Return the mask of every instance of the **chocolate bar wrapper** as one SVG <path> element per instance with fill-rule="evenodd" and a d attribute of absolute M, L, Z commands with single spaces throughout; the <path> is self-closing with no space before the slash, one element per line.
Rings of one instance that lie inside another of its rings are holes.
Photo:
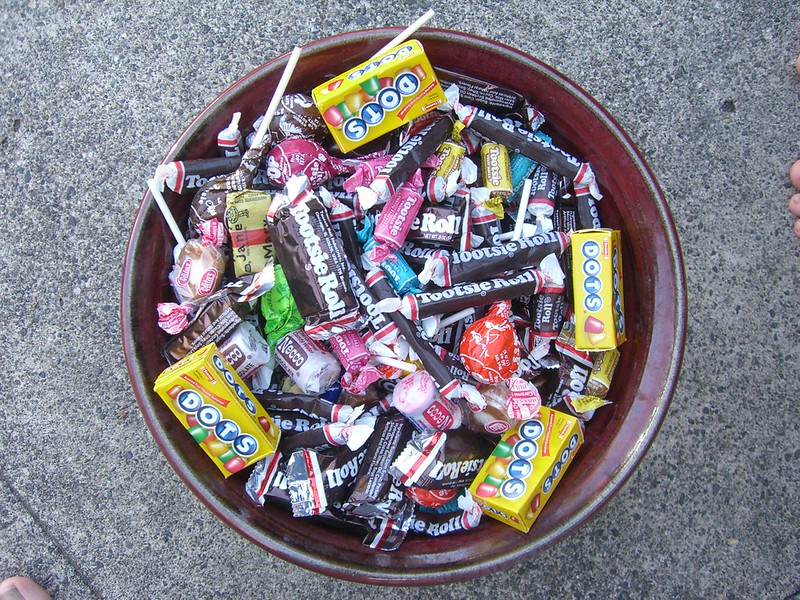
<path fill-rule="evenodd" d="M 186 328 L 167 343 L 162 353 L 169 363 L 176 362 L 185 356 L 211 342 L 219 343 L 226 339 L 241 322 L 250 309 L 249 305 L 237 301 L 233 292 L 229 289 L 223 288 L 210 296 L 202 303 L 196 315 Z"/>
<path fill-rule="evenodd" d="M 449 489 L 469 486 L 472 481 L 494 448 L 494 443 L 482 435 L 465 429 L 461 428 L 446 432 L 446 439 L 438 459 L 432 463 L 431 468 L 427 470 L 416 479 L 415 486 L 426 489 Z"/>
<path fill-rule="evenodd" d="M 367 453 L 364 449 L 355 452 L 344 446 L 332 453 L 324 454 L 309 450 L 299 450 L 290 455 L 286 467 L 286 481 L 294 517 L 322 515 L 328 508 L 342 502 L 348 496 Z"/>
<path fill-rule="evenodd" d="M 267 411 L 296 411 L 315 418 L 330 422 L 341 422 L 349 420 L 356 410 L 351 406 L 329 402 L 315 395 L 310 395 L 276 391 L 256 390 L 252 392 L 256 399 Z"/>

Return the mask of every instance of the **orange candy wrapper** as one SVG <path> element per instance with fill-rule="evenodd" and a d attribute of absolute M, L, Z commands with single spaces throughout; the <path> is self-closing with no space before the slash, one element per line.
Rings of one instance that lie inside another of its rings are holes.
<path fill-rule="evenodd" d="M 520 358 L 520 344 L 514 328 L 510 321 L 511 309 L 511 301 L 501 301 L 492 306 L 487 316 L 474 322 L 466 331 L 459 348 L 462 362 L 473 377 L 479 382 L 488 384 L 501 382 L 511 378 L 518 369 Z"/>

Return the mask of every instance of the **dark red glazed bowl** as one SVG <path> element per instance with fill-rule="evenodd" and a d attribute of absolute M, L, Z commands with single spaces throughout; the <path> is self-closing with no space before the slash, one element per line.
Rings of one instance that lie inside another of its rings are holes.
<path fill-rule="evenodd" d="M 618 491 L 643 458 L 664 419 L 678 377 L 686 335 L 685 277 L 678 237 L 661 189 L 637 148 L 608 113 L 576 85 L 545 64 L 503 44 L 452 31 L 426 30 L 416 35 L 434 66 L 457 71 L 523 92 L 548 118 L 545 128 L 559 146 L 592 164 L 605 197 L 599 205 L 604 225 L 622 230 L 628 340 L 621 348 L 621 359 L 610 395 L 615 404 L 601 409 L 586 429 L 586 442 L 528 535 L 486 517 L 475 531 L 437 538 L 409 535 L 398 551 L 389 554 L 373 551 L 361 544 L 361 535 L 334 529 L 313 520 L 292 518 L 282 507 L 256 507 L 244 494 L 245 473 L 224 479 L 151 388 L 166 364 L 160 351 L 167 338 L 156 325 L 155 304 L 172 298 L 168 282 L 173 240 L 149 192 L 145 194 L 131 233 L 123 272 L 121 314 L 124 351 L 133 390 L 148 426 L 167 460 L 193 492 L 230 527 L 273 554 L 313 571 L 360 582 L 407 585 L 453 582 L 479 576 L 535 556 L 585 523 Z M 234 109 L 243 112 L 241 123 L 251 123 L 265 108 L 288 59 L 286 54 L 256 69 L 226 90 L 195 119 L 167 153 L 164 161 L 214 156 L 216 133 L 225 126 Z M 308 91 L 316 85 L 367 59 L 400 30 L 388 28 L 345 34 L 307 44 L 287 91 Z M 191 196 L 166 198 L 179 221 L 186 217 Z"/>

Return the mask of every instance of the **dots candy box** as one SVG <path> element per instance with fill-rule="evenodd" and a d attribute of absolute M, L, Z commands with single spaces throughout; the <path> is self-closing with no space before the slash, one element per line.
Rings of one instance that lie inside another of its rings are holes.
<path fill-rule="evenodd" d="M 421 44 L 414 39 L 380 54 L 350 70 L 312 89 L 313 100 L 341 151 L 348 152 L 395 129 L 444 103 L 445 95 Z"/>
<path fill-rule="evenodd" d="M 218 350 L 215 344 L 211 343 L 184 358 L 162 372 L 155 381 L 154 389 L 201 447 L 226 477 L 274 453 L 280 438 L 280 430 L 234 370 L 225 360 Z"/>
<path fill-rule="evenodd" d="M 480 506 L 484 514 L 527 533 L 545 505 L 584 440 L 583 433 L 579 422 L 575 417 L 542 406 L 534 418 L 523 422 L 506 432 L 471 484 L 469 491 Z"/>
<path fill-rule="evenodd" d="M 607 229 L 587 229 L 573 232 L 571 239 L 572 259 L 573 306 L 575 321 L 575 347 L 582 350 L 597 351 L 614 349 L 626 340 L 626 332 L 624 314 L 622 260 L 620 252 L 620 231 Z"/>

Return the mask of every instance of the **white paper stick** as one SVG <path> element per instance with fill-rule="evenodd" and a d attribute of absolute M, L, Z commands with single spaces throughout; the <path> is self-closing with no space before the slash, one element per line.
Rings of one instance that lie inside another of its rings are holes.
<path fill-rule="evenodd" d="M 157 182 L 155 179 L 148 179 L 147 182 L 149 189 L 155 200 L 179 247 L 182 247 L 187 243 L 180 229 L 164 199 Z"/>
<path fill-rule="evenodd" d="M 475 313 L 475 308 L 468 308 L 441 319 L 440 323 L 440 327 L 445 327 Z"/>
<path fill-rule="evenodd" d="M 520 237 L 524 238 L 528 238 L 536 235 L 537 225 L 529 223 L 524 223 L 522 229 L 522 233 Z M 508 231 L 510 232 L 505 232 L 499 235 L 498 239 L 503 242 L 513 240 L 516 231 Z"/>
<path fill-rule="evenodd" d="M 532 180 L 527 177 L 524 181 L 523 189 L 521 195 L 519 209 L 518 208 L 516 223 L 512 240 L 516 241 L 522 237 L 523 231 L 523 223 L 524 225 L 530 195 L 532 186 Z"/>
<path fill-rule="evenodd" d="M 408 27 L 389 42 L 377 52 L 373 56 L 373 58 L 399 44 L 407 39 L 412 35 L 434 16 L 434 9 L 429 9 L 426 13 L 419 18 Z"/>
<path fill-rule="evenodd" d="M 262 143 L 278 105 L 284 94 L 290 78 L 300 57 L 301 51 L 301 47 L 295 46 L 288 60 L 287 64 L 276 88 L 274 94 L 266 111 L 260 126 L 254 137 L 251 145 L 257 147 Z"/>
<path fill-rule="evenodd" d="M 370 361 L 377 363 L 382 364 L 396 368 L 406 372 L 414 372 L 419 369 L 415 364 L 383 356 L 372 356 Z"/>

